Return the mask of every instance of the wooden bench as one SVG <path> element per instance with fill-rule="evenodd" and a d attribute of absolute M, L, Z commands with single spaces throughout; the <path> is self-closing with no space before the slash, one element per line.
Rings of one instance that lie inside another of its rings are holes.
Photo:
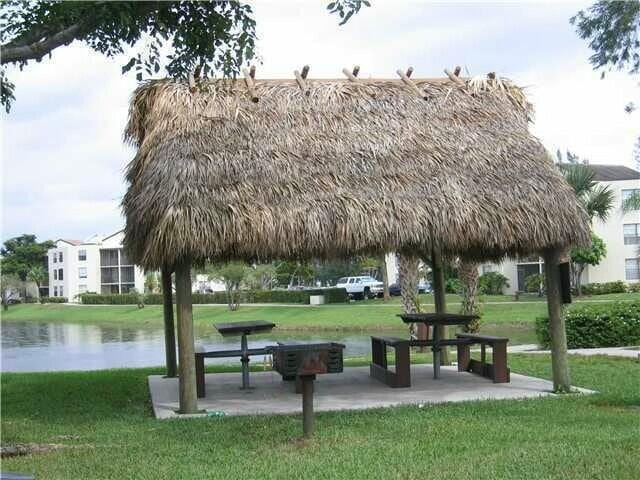
<path fill-rule="evenodd" d="M 410 355 L 409 351 L 410 341 L 406 339 L 391 337 L 377 337 L 371 336 L 372 348 L 372 362 L 370 365 L 370 376 L 377 379 L 393 388 L 406 387 L 410 387 Z M 395 371 L 388 369 L 387 360 L 387 347 L 393 348 L 395 355 Z"/>
<path fill-rule="evenodd" d="M 220 358 L 243 357 L 243 352 L 239 349 L 235 350 L 227 350 L 219 351 L 199 352 L 195 353 L 195 368 L 197 392 L 198 399 L 206 396 L 205 387 L 205 369 L 204 358 Z M 247 349 L 247 356 L 256 355 L 264 355 L 271 354 L 273 347 L 269 346 L 268 347 Z"/>
<path fill-rule="evenodd" d="M 467 333 L 458 333 L 456 337 L 467 342 L 458 344 L 457 348 L 458 364 L 458 371 L 466 371 L 477 374 L 492 379 L 494 383 L 508 383 L 510 380 L 510 371 L 507 365 L 507 338 Z M 481 357 L 480 361 L 471 359 L 470 346 L 478 343 L 481 347 Z M 492 348 L 493 363 L 486 363 L 486 345 Z"/>

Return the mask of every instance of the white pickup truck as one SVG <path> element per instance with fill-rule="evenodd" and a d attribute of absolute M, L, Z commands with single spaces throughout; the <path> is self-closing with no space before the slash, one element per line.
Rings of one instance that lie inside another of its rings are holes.
<path fill-rule="evenodd" d="M 374 298 L 383 292 L 383 283 L 370 276 L 356 276 L 354 277 L 343 277 L 339 279 L 336 285 L 337 288 L 345 288 L 348 294 L 352 298 L 361 299 Z"/>

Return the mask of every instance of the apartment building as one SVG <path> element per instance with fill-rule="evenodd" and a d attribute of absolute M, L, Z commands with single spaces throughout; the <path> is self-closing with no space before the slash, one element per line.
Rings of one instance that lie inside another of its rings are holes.
<path fill-rule="evenodd" d="M 135 265 L 127 258 L 122 245 L 123 231 L 119 231 L 113 234 L 106 236 L 95 235 L 84 241 L 65 239 L 58 239 L 55 243 L 55 247 L 47 251 L 47 259 L 49 283 L 49 295 L 56 297 L 65 297 L 72 301 L 77 301 L 77 295 L 87 292 L 94 292 L 104 294 L 112 294 L 127 293 L 135 288 L 139 292 L 144 292 L 144 274 L 141 268 Z"/>

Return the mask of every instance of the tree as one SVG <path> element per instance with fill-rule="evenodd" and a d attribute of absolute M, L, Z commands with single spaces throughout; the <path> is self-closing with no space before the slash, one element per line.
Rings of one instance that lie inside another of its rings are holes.
<path fill-rule="evenodd" d="M 600 185 L 595 181 L 595 172 L 587 163 L 560 163 L 559 167 L 566 180 L 573 189 L 576 195 L 592 220 L 596 218 L 604 222 L 606 221 L 613 206 L 614 198 L 614 193 L 608 186 Z M 575 159 L 579 158 L 574 156 Z"/>
<path fill-rule="evenodd" d="M 157 1 L 29 2 L 22 0 L 3 0 L 0 9 L 0 27 L 2 31 L 2 65 L 15 64 L 22 69 L 31 61 L 39 62 L 55 50 L 77 41 L 108 57 L 113 57 L 130 51 L 132 56 L 122 67 L 123 74 L 134 69 L 138 80 L 158 74 L 162 68 L 168 76 L 186 78 L 192 71 L 207 77 L 217 73 L 227 77 L 235 76 L 243 66 L 254 57 L 256 37 L 252 6 L 236 1 Z M 336 0 L 327 6 L 330 13 L 338 15 L 344 25 L 363 5 L 370 6 L 366 0 Z M 0 99 L 8 113 L 14 97 L 14 85 L 7 78 L 3 68 L 0 76 L 2 95 Z"/>
<path fill-rule="evenodd" d="M 27 280 L 35 283 L 37 287 L 38 291 L 38 298 L 40 298 L 40 289 L 42 285 L 47 281 L 48 276 L 46 271 L 42 265 L 32 267 L 29 271 L 27 275 Z"/>
<path fill-rule="evenodd" d="M 599 0 L 587 9 L 579 11 L 570 21 L 576 27 L 578 35 L 589 42 L 589 46 L 594 52 L 590 59 L 594 69 L 611 68 L 609 69 L 626 70 L 633 75 L 640 71 L 640 42 L 638 38 L 640 30 L 640 1 L 636 0 L 626 1 L 619 1 Z"/>
<path fill-rule="evenodd" d="M 3 248 L 0 251 L 2 257 L 1 266 L 4 273 L 17 275 L 23 282 L 27 280 L 28 273 L 35 267 L 42 266 L 44 257 L 49 249 L 55 245 L 52 241 L 36 242 L 36 235 L 25 234 L 5 241 Z"/>
<path fill-rule="evenodd" d="M 242 285 L 251 271 L 251 267 L 247 263 L 236 261 L 224 263 L 208 265 L 205 269 L 206 273 L 209 277 L 224 282 L 227 298 L 228 306 L 231 311 L 235 311 L 239 308 L 240 302 L 239 290 Z"/>
<path fill-rule="evenodd" d="M 260 290 L 272 289 L 277 282 L 276 272 L 276 268 L 274 264 L 269 263 L 267 264 L 255 264 L 248 276 L 248 281 L 252 289 L 262 289 Z"/>
<path fill-rule="evenodd" d="M 591 245 L 588 247 L 573 248 L 571 252 L 571 271 L 573 284 L 576 290 L 576 293 L 579 297 L 582 293 L 581 286 L 581 277 L 587 265 L 595 266 L 599 264 L 606 255 L 607 252 L 605 243 L 602 239 L 593 233 L 591 235 Z"/>
<path fill-rule="evenodd" d="M 4 311 L 8 310 L 9 301 L 11 296 L 19 292 L 22 287 L 23 289 L 24 282 L 15 274 L 3 272 L 0 275 L 0 294 L 2 306 Z"/>
<path fill-rule="evenodd" d="M 466 315 L 478 315 L 480 310 L 478 303 L 479 280 L 478 263 L 461 260 L 458 263 L 458 275 L 462 285 L 461 294 L 462 299 L 460 313 Z M 465 331 L 473 333 L 477 332 L 480 328 L 480 322 L 476 320 L 465 326 Z"/>

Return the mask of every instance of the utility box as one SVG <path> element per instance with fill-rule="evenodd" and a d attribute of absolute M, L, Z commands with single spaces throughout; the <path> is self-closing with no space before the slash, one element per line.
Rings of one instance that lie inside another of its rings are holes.
<path fill-rule="evenodd" d="M 325 296 L 323 295 L 311 295 L 309 298 L 310 305 L 321 305 L 325 304 Z"/>

